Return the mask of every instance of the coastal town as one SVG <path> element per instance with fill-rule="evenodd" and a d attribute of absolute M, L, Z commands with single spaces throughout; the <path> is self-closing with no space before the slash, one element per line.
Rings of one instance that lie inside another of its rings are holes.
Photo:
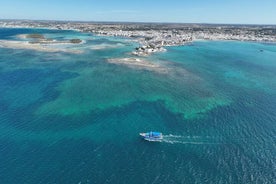
<path fill-rule="evenodd" d="M 144 56 L 152 53 L 166 51 L 165 46 L 175 46 L 188 44 L 196 40 L 236 40 L 243 41 L 266 42 L 276 42 L 276 25 L 228 25 L 206 24 L 188 24 L 166 23 L 120 23 L 110 22 L 112 23 L 104 22 L 74 22 L 52 21 L 40 21 L 18 20 L 0 20 L 0 27 L 9 28 L 9 27 L 16 28 L 45 28 L 65 30 L 74 30 L 96 34 L 96 35 L 122 37 L 129 38 L 140 44 L 133 52 L 132 55 Z"/>

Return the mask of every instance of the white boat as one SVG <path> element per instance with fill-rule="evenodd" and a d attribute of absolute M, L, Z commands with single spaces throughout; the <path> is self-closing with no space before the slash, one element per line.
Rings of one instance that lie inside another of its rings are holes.
<path fill-rule="evenodd" d="M 157 142 L 161 142 L 163 138 L 163 136 L 161 132 L 156 132 L 153 131 L 145 133 L 140 133 L 140 136 L 142 136 L 144 140 Z"/>

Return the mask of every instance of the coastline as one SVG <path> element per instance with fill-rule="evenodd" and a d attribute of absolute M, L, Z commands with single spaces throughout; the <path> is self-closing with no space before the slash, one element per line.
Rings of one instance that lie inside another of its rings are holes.
<path fill-rule="evenodd" d="M 0 21 L 0 27 L 7 28 L 37 28 L 42 29 L 65 30 L 70 30 L 80 32 L 91 33 L 96 35 L 105 37 L 106 36 L 128 38 L 140 45 L 131 53 L 136 56 L 146 56 L 153 53 L 166 51 L 166 47 L 185 45 L 199 40 L 214 41 L 228 41 L 226 40 L 253 42 L 276 43 L 276 35 L 272 33 L 276 31 L 276 26 L 250 26 L 242 25 L 238 26 L 230 25 L 207 25 L 195 24 L 191 25 L 179 24 L 151 24 L 143 23 L 145 24 L 133 23 L 128 24 L 120 23 L 109 24 L 107 23 L 95 23 L 73 22 L 30 21 L 18 21 Z"/>

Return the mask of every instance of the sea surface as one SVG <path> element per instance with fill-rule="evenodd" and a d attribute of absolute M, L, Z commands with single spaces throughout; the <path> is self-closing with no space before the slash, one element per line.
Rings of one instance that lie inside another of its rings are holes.
<path fill-rule="evenodd" d="M 0 40 L 20 40 L 19 34 L 39 33 L 56 40 L 65 40 L 77 38 L 84 40 L 82 44 L 52 46 L 81 51 L 81 53 L 60 52 L 48 52 L 39 50 L 6 48 L 0 45 L 0 184 L 92 184 L 96 183 L 129 184 L 140 184 L 144 183 L 159 184 L 229 183 L 234 184 L 276 184 L 276 44 L 232 41 L 198 41 L 184 46 L 168 47 L 166 52 L 154 54 L 140 59 L 144 62 L 151 63 L 155 68 L 108 61 L 113 58 L 132 58 L 131 53 L 138 44 L 128 39 L 112 37 L 102 37 L 80 32 L 40 29 L 13 29 L 1 28 L 0 33 Z M 151 130 L 162 131 L 165 139 L 160 143 L 146 142 L 139 137 L 139 132 L 146 132 Z"/>

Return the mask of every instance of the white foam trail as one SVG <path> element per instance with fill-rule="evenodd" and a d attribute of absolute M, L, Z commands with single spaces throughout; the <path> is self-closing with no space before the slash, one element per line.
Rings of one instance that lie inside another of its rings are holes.
<path fill-rule="evenodd" d="M 179 138 L 184 136 L 176 135 L 168 134 L 170 135 L 165 135 L 162 137 L 167 138 L 165 137 L 170 138 Z"/>
<path fill-rule="evenodd" d="M 163 135 L 163 140 L 161 141 L 166 143 L 173 144 L 220 144 L 209 138 L 211 137 L 207 136 L 209 137 L 193 136 L 188 136 L 174 135 L 171 134 L 167 135 Z"/>
<path fill-rule="evenodd" d="M 194 139 L 201 139 L 204 138 L 202 139 L 211 138 L 208 136 L 204 137 L 198 136 L 189 136 L 175 135 L 170 134 L 168 135 L 163 135 L 164 138 L 179 138 Z"/>
<path fill-rule="evenodd" d="M 215 143 L 201 142 L 193 142 L 179 141 L 164 140 L 161 141 L 166 143 L 173 144 L 217 144 Z"/>

